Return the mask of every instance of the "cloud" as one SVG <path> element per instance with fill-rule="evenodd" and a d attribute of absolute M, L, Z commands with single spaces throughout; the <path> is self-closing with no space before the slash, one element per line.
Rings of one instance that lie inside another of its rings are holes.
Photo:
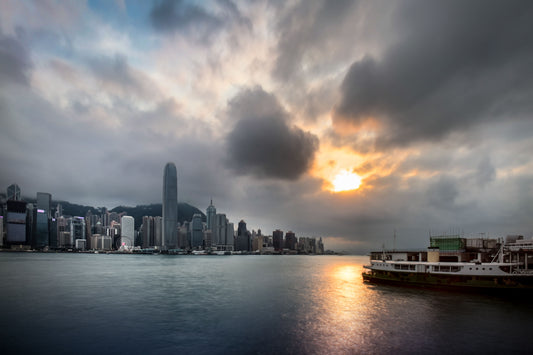
<path fill-rule="evenodd" d="M 439 140 L 454 132 L 468 129 L 484 122 L 505 119 L 530 119 L 527 114 L 533 106 L 533 4 L 526 2 L 472 1 L 467 2 L 455 1 L 438 2 L 410 1 L 397 10 L 393 18 L 397 40 L 383 51 L 382 57 L 368 55 L 354 62 L 350 67 L 340 87 L 341 98 L 335 108 L 334 121 L 337 126 L 347 123 L 357 127 L 372 119 L 382 124 L 374 143 L 379 148 L 401 146 L 420 141 Z"/>
<path fill-rule="evenodd" d="M 89 67 L 96 78 L 109 87 L 109 88 L 116 89 L 122 93 L 130 93 L 142 98 L 146 98 L 154 95 L 153 88 L 148 88 L 150 81 L 147 76 L 133 69 L 129 64 L 126 56 L 118 54 L 113 55 L 115 56 L 108 56 L 94 57 L 88 60 Z"/>
<path fill-rule="evenodd" d="M 273 76 L 282 81 L 299 77 L 305 70 L 303 66 L 307 66 L 317 71 L 323 63 L 329 61 L 333 55 L 338 59 L 338 55 L 350 48 L 340 39 L 344 36 L 345 21 L 354 21 L 352 10 L 355 6 L 356 2 L 350 0 L 336 1 L 302 1 L 283 13 L 277 24 L 279 39 L 277 46 L 278 53 L 273 70 Z"/>
<path fill-rule="evenodd" d="M 32 64 L 29 51 L 25 47 L 17 38 L 9 36 L 5 36 L 0 33 L 0 82 L 4 83 L 2 86 L 7 82 L 22 84 L 28 85 L 29 81 L 29 74 Z"/>
<path fill-rule="evenodd" d="M 184 34 L 195 34 L 201 39 L 206 39 L 222 25 L 222 20 L 215 16 L 209 13 L 201 7 L 181 0 L 164 0 L 155 4 L 151 10 L 150 15 L 150 19 L 153 26 L 156 30 L 164 32 L 184 32 Z"/>
<path fill-rule="evenodd" d="M 291 126 L 288 120 L 288 114 L 281 106 L 275 96 L 266 92 L 261 87 L 244 90 L 229 102 L 229 116 L 237 121 L 233 129 L 227 137 L 227 152 L 229 157 L 228 164 L 238 174 L 252 175 L 262 178 L 273 178 L 293 180 L 298 178 L 310 168 L 319 145 L 318 137 L 295 126 Z"/>

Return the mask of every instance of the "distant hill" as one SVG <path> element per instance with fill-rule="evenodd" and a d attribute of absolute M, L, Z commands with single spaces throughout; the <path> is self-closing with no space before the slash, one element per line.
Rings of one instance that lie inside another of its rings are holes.
<path fill-rule="evenodd" d="M 118 206 L 108 211 L 118 213 L 125 212 L 130 216 L 134 217 L 135 221 L 135 229 L 137 229 L 141 226 L 143 216 L 162 216 L 162 204 L 151 204 L 147 205 L 138 205 L 134 207 L 122 206 Z M 65 201 L 60 201 L 52 200 L 51 205 L 52 215 L 54 215 L 58 203 L 61 204 L 63 211 L 63 215 L 68 216 L 80 216 L 84 217 L 89 210 L 93 214 L 102 214 L 103 207 L 94 208 L 95 207 L 76 204 Z M 205 223 L 206 219 L 205 214 L 197 208 L 187 203 L 178 203 L 178 222 L 182 223 L 186 221 L 191 221 L 194 214 L 198 213 L 202 215 L 202 219 Z M 30 203 L 37 203 L 35 198 L 22 197 L 23 200 Z M 0 194 L 0 199 L 5 199 L 5 194 Z"/>

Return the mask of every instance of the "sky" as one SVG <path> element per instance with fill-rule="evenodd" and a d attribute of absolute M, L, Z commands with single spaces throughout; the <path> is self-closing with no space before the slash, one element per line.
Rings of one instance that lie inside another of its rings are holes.
<path fill-rule="evenodd" d="M 212 198 L 218 213 L 226 213 L 231 222 L 247 221 L 247 227 L 270 235 L 274 229 L 293 230 L 297 236 L 323 237 L 327 249 L 361 252 L 387 247 L 420 249 L 429 246 L 429 235 L 456 233 L 478 237 L 502 237 L 508 234 L 533 235 L 533 2 L 477 0 L 361 1 L 239 1 L 225 0 L 203 1 L 31 1 L 5 0 L 0 3 L 0 186 L 18 183 L 25 197 L 48 191 L 53 199 L 100 207 L 160 203 L 165 163 L 175 162 L 178 173 L 178 200 L 205 210 Z"/>

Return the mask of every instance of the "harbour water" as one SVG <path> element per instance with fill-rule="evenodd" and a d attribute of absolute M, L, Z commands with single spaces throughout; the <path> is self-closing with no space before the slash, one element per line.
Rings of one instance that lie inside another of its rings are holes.
<path fill-rule="evenodd" d="M 301 354 L 496 353 L 528 353 L 532 351 L 533 308 L 529 295 L 502 296 L 454 293 L 429 290 L 367 285 L 362 282 L 361 273 L 368 260 L 366 256 L 187 256 L 75 254 L 0 253 L 0 340 L 1 354 L 22 353 L 62 353 L 241 354 Z"/>

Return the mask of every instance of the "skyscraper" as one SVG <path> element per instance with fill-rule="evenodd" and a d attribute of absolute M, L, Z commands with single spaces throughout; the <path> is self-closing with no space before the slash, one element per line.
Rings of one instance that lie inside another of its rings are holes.
<path fill-rule="evenodd" d="M 213 231 L 214 227 L 215 218 L 216 214 L 216 209 L 214 205 L 213 206 L 212 198 L 210 204 L 208 207 L 206 212 L 207 220 L 207 230 L 209 230 Z"/>
<path fill-rule="evenodd" d="M 172 163 L 168 162 L 164 168 L 163 191 L 162 214 L 162 248 L 165 250 L 176 248 L 177 244 L 177 220 L 178 216 L 177 205 L 177 175 L 176 166 Z"/>
<path fill-rule="evenodd" d="M 36 230 L 34 242 L 34 247 L 40 249 L 49 246 L 49 236 L 51 213 L 51 194 L 47 193 L 37 192 L 37 202 L 36 225 Z"/>
<path fill-rule="evenodd" d="M 191 225 L 191 246 L 194 250 L 198 248 L 203 247 L 203 227 L 202 218 L 201 214 L 194 214 L 192 218 Z"/>
<path fill-rule="evenodd" d="M 121 221 L 121 240 L 120 245 L 126 248 L 130 248 L 134 246 L 134 217 L 130 216 L 122 216 Z"/>

